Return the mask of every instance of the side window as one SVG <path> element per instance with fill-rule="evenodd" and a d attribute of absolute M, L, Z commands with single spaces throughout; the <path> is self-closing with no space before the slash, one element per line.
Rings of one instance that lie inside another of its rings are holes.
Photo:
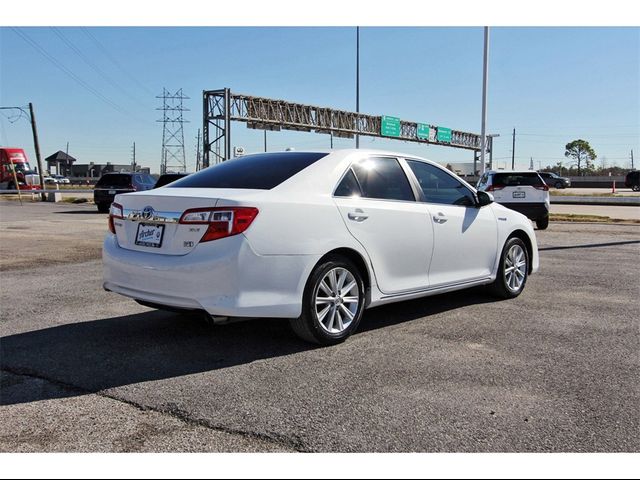
<path fill-rule="evenodd" d="M 432 203 L 466 206 L 474 206 L 475 203 L 472 192 L 451 175 L 437 167 L 429 164 L 417 161 L 408 160 L 406 161 L 417 178 L 422 189 L 427 202 Z"/>
<path fill-rule="evenodd" d="M 360 196 L 362 195 L 360 188 L 353 172 L 350 168 L 349 170 L 342 180 L 338 186 L 335 191 L 335 196 L 345 197 Z"/>
<path fill-rule="evenodd" d="M 367 198 L 391 200 L 415 201 L 414 195 L 408 180 L 397 159 L 384 157 L 370 157 L 365 160 L 354 164 L 352 168 L 362 190 L 362 196 Z"/>

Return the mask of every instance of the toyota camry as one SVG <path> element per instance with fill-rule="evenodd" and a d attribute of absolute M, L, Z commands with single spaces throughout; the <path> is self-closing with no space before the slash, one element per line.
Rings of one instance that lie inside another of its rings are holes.
<path fill-rule="evenodd" d="M 327 152 L 284 152 L 247 155 L 212 166 L 158 189 L 117 195 L 110 209 L 109 230 L 103 246 L 104 288 L 154 308 L 204 312 L 216 321 L 244 318 L 288 318 L 295 333 L 304 340 L 326 345 L 343 341 L 356 330 L 366 308 L 483 285 L 500 298 L 516 298 L 524 289 L 528 276 L 538 270 L 537 244 L 532 226 L 527 217 L 493 202 L 491 194 L 477 190 L 436 163 L 411 155 L 369 150 L 339 150 Z"/>

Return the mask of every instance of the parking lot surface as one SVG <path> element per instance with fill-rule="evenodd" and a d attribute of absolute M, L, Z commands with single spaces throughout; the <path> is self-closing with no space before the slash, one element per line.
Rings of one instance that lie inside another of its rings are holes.
<path fill-rule="evenodd" d="M 638 263 L 640 259 L 640 225 L 552 223 L 547 231 L 536 231 L 540 248 L 540 272 L 530 278 L 521 297 L 500 302 L 475 289 L 380 307 L 366 311 L 359 332 L 342 344 L 322 349 L 301 342 L 289 331 L 286 320 L 255 320 L 212 328 L 197 319 L 149 309 L 101 289 L 100 243 L 108 220 L 90 205 L 19 204 L 0 201 L 1 304 L 0 319 L 0 451 L 283 451 L 558 452 L 613 451 L 636 452 L 640 449 L 640 340 Z"/>

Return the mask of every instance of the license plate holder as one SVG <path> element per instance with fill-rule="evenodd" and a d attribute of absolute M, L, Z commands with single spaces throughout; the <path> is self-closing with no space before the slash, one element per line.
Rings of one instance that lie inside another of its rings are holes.
<path fill-rule="evenodd" d="M 115 195 L 117 193 L 116 190 L 109 190 L 108 193 L 110 195 Z"/>
<path fill-rule="evenodd" d="M 164 234 L 164 225 L 140 223 L 138 226 L 134 245 L 157 248 L 161 248 Z"/>
<path fill-rule="evenodd" d="M 526 192 L 522 191 L 515 191 L 513 192 L 512 193 L 512 197 L 515 198 L 526 198 Z"/>

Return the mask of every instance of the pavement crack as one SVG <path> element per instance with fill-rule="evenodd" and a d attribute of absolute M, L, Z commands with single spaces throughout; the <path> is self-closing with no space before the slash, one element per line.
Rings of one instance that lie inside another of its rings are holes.
<path fill-rule="evenodd" d="M 94 391 L 55 379 L 49 378 L 29 369 L 10 367 L 2 364 L 0 371 L 14 375 L 28 377 L 48 382 L 57 387 L 79 395 L 95 395 L 123 403 L 144 412 L 148 411 L 170 416 L 188 425 L 201 427 L 218 432 L 266 442 L 298 452 L 312 452 L 298 437 L 290 437 L 274 432 L 264 433 L 232 428 L 221 425 L 217 425 L 205 419 L 192 417 L 189 413 L 181 409 L 176 404 L 169 404 L 165 407 L 155 407 L 143 404 L 102 391 Z"/>

